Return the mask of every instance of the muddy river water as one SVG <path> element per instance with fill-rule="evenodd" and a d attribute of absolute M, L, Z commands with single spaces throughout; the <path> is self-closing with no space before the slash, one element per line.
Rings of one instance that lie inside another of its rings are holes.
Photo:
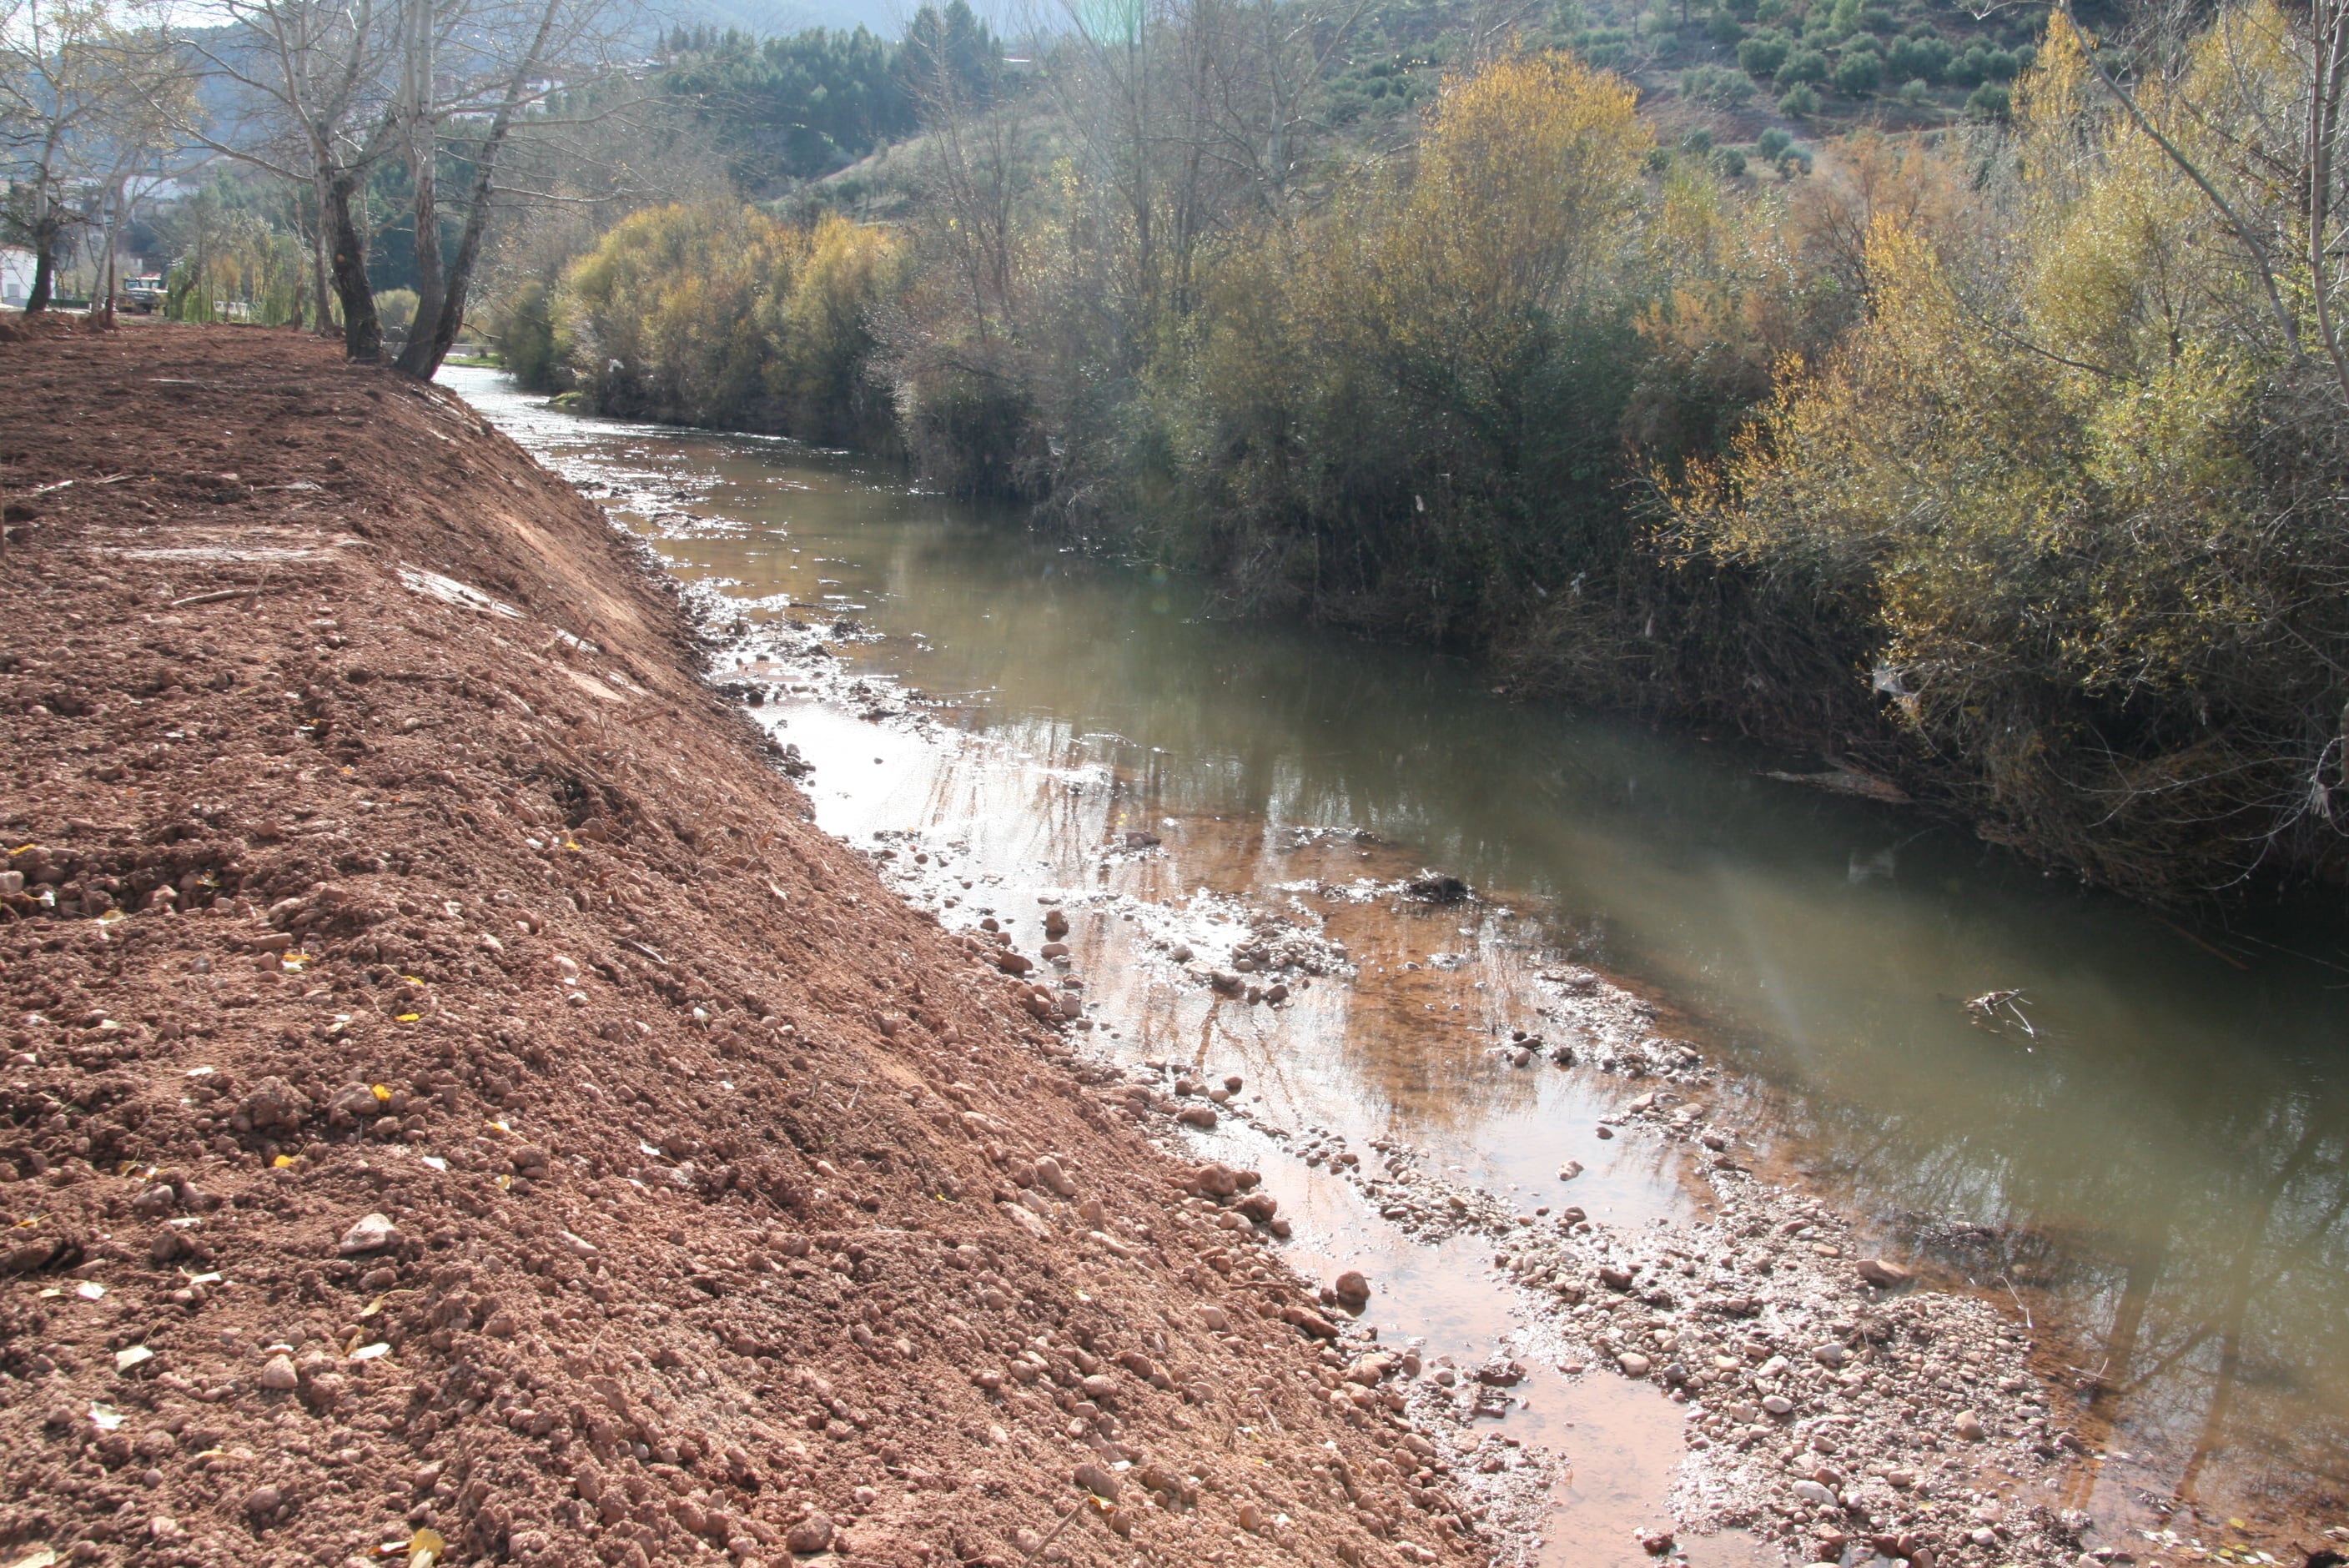
<path fill-rule="evenodd" d="M 1619 1228 L 1683 1214 L 1704 1201 L 1679 1147 L 1598 1132 L 1642 1086 L 1620 1075 L 1510 1054 L 1513 1031 L 1573 1037 L 1539 979 L 1567 965 L 1615 978 L 1651 1005 L 1632 1025 L 1691 1043 L 1721 1074 L 1709 1094 L 1765 1175 L 1815 1189 L 1938 1283 L 1982 1291 L 2036 1334 L 2040 1361 L 2095 1393 L 2080 1427 L 2093 1455 L 2063 1481 L 2063 1504 L 2138 1527 L 2158 1501 L 2212 1554 L 2287 1562 L 2349 1502 L 2349 933 L 2325 916 L 2193 926 L 2076 891 L 1909 813 L 1764 776 L 1817 766 L 1495 695 L 1467 665 L 1298 628 L 1216 620 L 1196 583 L 1063 552 L 860 463 L 773 441 L 672 431 L 565 416 L 479 369 L 443 378 L 532 451 L 611 506 L 682 577 L 718 585 L 758 624 L 811 626 L 844 671 L 819 687 L 776 666 L 721 672 L 773 693 L 757 713 L 808 760 L 818 820 L 887 861 L 952 926 L 993 919 L 1035 952 L 1050 898 L 1067 913 L 1092 1043 L 1119 1056 L 1241 1076 L 1246 1111 L 1199 1140 L 1219 1158 L 1258 1166 L 1297 1227 L 1290 1254 L 1308 1275 L 1359 1265 L 1379 1284 L 1371 1319 L 1469 1367 L 1518 1332 L 1487 1241 L 1414 1242 L 1307 1150 L 1402 1139 L 1451 1177 L 1526 1208 L 1572 1202 Z M 1637 1533 L 1664 1519 L 1683 1414 L 1653 1386 L 1540 1369 L 1501 1427 L 1561 1459 L 1545 1561 L 1643 1562 Z M 1344 953 L 1277 1008 L 1216 992 L 1178 949 L 1223 964 L 1249 911 L 1291 911 Z M 1464 879 L 1475 896 L 1445 903 L 1393 895 L 1424 867 Z M 1752 1549 L 1730 1535 L 1685 1543 L 1692 1563 L 1740 1562 Z"/>

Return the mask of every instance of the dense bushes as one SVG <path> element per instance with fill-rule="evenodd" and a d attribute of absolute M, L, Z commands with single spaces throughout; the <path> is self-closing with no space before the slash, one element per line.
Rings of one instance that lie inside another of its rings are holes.
<path fill-rule="evenodd" d="M 2078 37 L 2059 23 L 2023 93 L 2011 160 L 2028 178 L 1973 183 L 1966 205 L 1880 204 L 1861 238 L 1869 315 L 1815 371 L 1787 375 L 1761 422 L 1674 493 L 1683 538 L 1713 562 L 1755 571 L 1787 598 L 1825 604 L 1865 631 L 1868 678 L 1914 742 L 1917 769 L 1957 792 L 1987 830 L 2114 884 L 2152 892 L 2206 891 L 2265 864 L 2338 866 L 2349 660 L 2349 387 L 2311 347 L 2327 335 L 2311 305 L 2270 304 L 2250 254 L 2179 161 L 2220 170 L 2246 150 L 2261 169 L 2291 169 L 2297 155 L 2291 22 L 2258 4 L 2226 15 L 2182 61 L 2172 89 L 2145 88 L 2145 113 L 2170 129 L 2176 157 L 2142 134 L 2092 77 Z M 2230 202 L 2254 232 L 2292 231 L 2292 182 L 2231 181 Z M 2313 301 L 2326 282 L 2287 269 L 2280 299 Z M 1920 166 L 1916 176 L 1966 190 L 1965 170 Z"/>
<path fill-rule="evenodd" d="M 874 443 L 889 437 L 890 413 L 863 374 L 871 347 L 868 315 L 891 284 L 896 248 L 884 232 L 828 215 L 808 228 L 733 202 L 647 211 L 626 220 L 565 274 L 558 304 L 555 346 L 577 390 L 600 412 L 677 422 L 786 433 L 816 441 Z"/>

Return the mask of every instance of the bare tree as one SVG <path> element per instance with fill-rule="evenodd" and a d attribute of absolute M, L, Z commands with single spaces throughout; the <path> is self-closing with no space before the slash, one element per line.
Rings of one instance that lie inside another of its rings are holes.
<path fill-rule="evenodd" d="M 364 228 L 354 208 L 377 166 L 397 154 L 409 167 L 419 306 L 396 365 L 405 374 L 429 380 L 456 339 L 486 232 L 500 160 L 518 127 L 542 110 L 550 95 L 610 71 L 619 39 L 599 29 L 617 0 L 219 0 L 233 24 L 223 36 L 190 37 L 187 46 L 236 94 L 240 105 L 226 125 L 191 129 L 215 150 L 310 189 L 319 214 L 315 269 L 322 298 L 330 284 L 343 315 L 346 353 L 352 360 L 378 361 L 383 341 L 367 268 Z M 465 153 L 472 170 L 464 201 L 465 219 L 453 257 L 442 253 L 440 160 L 452 149 Z"/>
<path fill-rule="evenodd" d="M 156 107 L 172 94 L 186 95 L 185 84 L 160 35 L 105 1 L 64 5 L 56 0 L 22 0 L 0 24 L 0 163 L 10 181 L 0 228 L 35 252 L 35 276 L 26 307 L 28 313 L 45 310 L 53 300 L 59 245 L 70 231 L 100 220 L 111 195 L 134 170 L 168 152 L 173 144 L 169 118 Z"/>

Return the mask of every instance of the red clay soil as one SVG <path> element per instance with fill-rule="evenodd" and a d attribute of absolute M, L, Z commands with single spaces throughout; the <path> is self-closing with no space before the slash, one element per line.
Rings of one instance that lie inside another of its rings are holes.
<path fill-rule="evenodd" d="M 667 583 L 590 505 L 456 401 L 284 333 L 129 324 L 116 333 L 9 331 L 0 345 L 0 706 L 9 767 L 0 788 L 0 985 L 7 1007 L 0 1107 L 0 1563 L 321 1564 L 399 1560 L 636 1564 L 820 1553 L 845 1563 L 1464 1562 L 1483 1555 L 1422 1441 L 1376 1393 L 1331 1377 L 1309 1291 L 1247 1239 L 1197 1253 L 1168 1222 L 1185 1169 L 1143 1134 L 1150 1110 L 1023 1011 L 1024 988 L 885 891 L 863 856 L 817 830 L 756 729 L 701 684 L 691 627 Z"/>

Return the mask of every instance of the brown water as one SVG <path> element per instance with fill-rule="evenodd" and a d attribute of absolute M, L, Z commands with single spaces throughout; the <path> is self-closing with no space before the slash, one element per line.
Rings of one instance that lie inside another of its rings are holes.
<path fill-rule="evenodd" d="M 2019 867 L 2009 856 L 1908 815 L 1768 780 L 1775 758 L 1551 707 L 1506 702 L 1454 662 L 1280 625 L 1230 624 L 1184 581 L 1050 550 L 1003 523 L 788 443 L 657 430 L 565 417 L 503 389 L 490 373 L 452 371 L 446 379 L 526 446 L 581 483 L 601 488 L 683 576 L 719 583 L 764 619 L 850 617 L 881 635 L 839 651 L 905 710 L 905 687 L 933 699 L 921 728 L 810 703 L 765 711 L 818 766 L 812 798 L 825 826 L 858 842 L 910 831 L 951 871 L 914 890 L 951 906 L 949 924 L 993 914 L 1036 940 L 1037 896 L 1108 895 L 1081 910 L 1071 940 L 1095 1016 L 1133 1057 L 1243 1073 L 1261 1119 L 1301 1136 L 1214 1135 L 1266 1169 L 1308 1268 L 1361 1264 L 1381 1282 L 1372 1318 L 1430 1353 L 1476 1358 L 1515 1329 L 1485 1251 L 1406 1242 L 1347 1188 L 1279 1152 L 1317 1126 L 1435 1150 L 1432 1162 L 1528 1204 L 1554 1199 L 1556 1167 L 1582 1161 L 1572 1199 L 1617 1225 L 1687 1212 L 1699 1191 L 1653 1144 L 1592 1136 L 1595 1119 L 1632 1091 L 1602 1074 L 1509 1068 L 1494 1056 L 1495 1029 L 1534 1024 L 1532 975 L 1564 956 L 1623 978 L 1668 1009 L 1657 1026 L 1696 1040 L 1735 1070 L 1748 1126 L 1775 1168 L 1797 1172 L 1870 1217 L 1891 1240 L 2030 1314 L 2066 1364 L 2102 1388 L 2088 1433 L 2105 1457 L 2064 1501 L 2123 1521 L 2160 1497 L 2200 1507 L 2214 1546 L 2230 1515 L 2254 1537 L 2323 1514 L 2349 1495 L 2349 935 L 2330 917 L 2176 925 Z M 1573 1466 L 1551 1533 L 1559 1562 L 1639 1561 L 1631 1532 L 1661 1522 L 1681 1414 L 1651 1388 L 1541 1380 L 1505 1425 Z M 1221 1003 L 1181 976 L 1145 939 L 1171 929 L 1213 934 L 1229 907 L 1201 892 L 1296 908 L 1349 945 L 1357 975 L 1324 980 L 1278 1011 Z M 1484 900 L 1465 907 L 1350 902 L 1318 890 L 1438 865 L 1476 885 Z M 1109 858 L 1103 843 L 1145 827 L 1166 851 Z M 2020 992 L 1986 1022 L 1963 1006 L 1982 993 Z M 1737 1560 L 1733 1542 L 1695 1543 L 1699 1563 Z"/>

